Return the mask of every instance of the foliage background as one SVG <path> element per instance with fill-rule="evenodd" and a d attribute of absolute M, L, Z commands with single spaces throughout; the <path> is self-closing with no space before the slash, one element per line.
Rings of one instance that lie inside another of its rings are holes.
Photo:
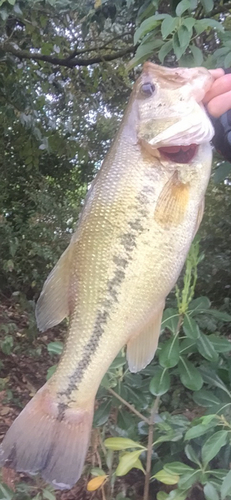
<path fill-rule="evenodd" d="M 134 81 L 139 73 L 142 61 L 149 60 L 170 66 L 178 65 L 189 66 L 204 65 L 208 67 L 231 67 L 231 2 L 212 0 L 171 0 L 101 0 L 80 2 L 79 0 L 0 0 L 0 253 L 0 295 L 2 303 L 20 291 L 20 308 L 29 310 L 29 317 L 33 318 L 33 302 L 38 296 L 44 279 L 67 245 L 77 220 L 86 191 L 108 149 L 117 129 Z M 207 192 L 205 216 L 200 230 L 201 240 L 201 251 L 206 257 L 199 266 L 195 293 L 197 297 L 207 296 L 213 307 L 230 314 L 231 284 L 230 254 L 231 250 L 231 193 L 230 164 L 215 154 L 213 175 Z M 144 378 L 147 387 L 153 375 L 153 368 L 136 381 L 128 375 L 129 384 L 121 384 L 126 369 L 124 360 L 116 369 L 116 385 L 124 398 L 139 406 L 142 400 L 142 390 L 138 399 L 134 395 Z M 206 336 L 219 333 L 228 338 L 230 329 L 223 316 L 217 324 L 212 314 L 199 317 L 199 326 Z M 2 351 L 4 356 L 14 356 L 15 330 L 2 320 Z M 102 400 L 100 417 L 97 425 L 103 426 L 116 405 L 115 398 L 107 396 L 104 388 L 99 396 Z M 182 404 L 182 388 L 178 387 L 175 392 L 167 392 L 162 406 L 172 413 Z M 213 368 L 217 376 L 222 364 L 222 382 L 226 387 L 230 384 L 227 360 L 218 358 Z M 127 431 L 133 417 L 127 410 L 121 417 L 119 408 L 120 435 Z M 26 335 L 30 346 L 37 332 L 31 318 Z M 192 406 L 196 404 L 183 388 L 183 401 Z M 201 363 L 191 350 L 188 355 L 196 367 Z M 167 305 L 177 307 L 176 300 L 172 294 Z M 149 408 L 151 391 L 148 401 L 142 403 L 140 411 Z M 161 367 L 154 361 L 157 371 Z"/>

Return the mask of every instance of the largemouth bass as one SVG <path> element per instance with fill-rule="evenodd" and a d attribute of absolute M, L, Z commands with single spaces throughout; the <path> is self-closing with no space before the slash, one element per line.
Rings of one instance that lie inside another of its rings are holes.
<path fill-rule="evenodd" d="M 181 68 L 169 69 L 147 62 L 135 85 L 118 133 L 87 195 L 77 228 L 68 247 L 46 280 L 37 305 L 36 312 L 38 328 L 43 331 L 54 326 L 66 317 L 70 317 L 69 330 L 64 351 L 55 374 L 37 393 L 13 423 L 2 442 L 0 464 L 22 471 L 34 473 L 40 471 L 44 479 L 61 489 L 70 488 L 80 478 L 89 442 L 96 392 L 103 376 L 121 348 L 126 344 L 129 369 L 133 372 L 143 369 L 152 359 L 157 346 L 165 300 L 177 280 L 202 217 L 204 196 L 210 174 L 212 153 L 209 142 L 214 132 L 201 102 L 214 80 L 205 68 L 185 69 Z"/>

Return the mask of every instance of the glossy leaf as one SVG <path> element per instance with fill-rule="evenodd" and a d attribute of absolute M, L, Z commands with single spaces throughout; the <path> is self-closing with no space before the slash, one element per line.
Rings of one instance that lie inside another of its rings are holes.
<path fill-rule="evenodd" d="M 164 19 L 167 16 L 164 14 L 158 14 L 160 15 L 155 15 L 150 17 L 142 22 L 140 26 L 136 31 L 134 37 L 134 44 L 137 44 L 138 41 L 148 33 L 153 30 L 156 26 L 156 25 L 160 23 L 160 21 Z"/>
<path fill-rule="evenodd" d="M 205 311 L 210 308 L 211 304 L 210 300 L 206 296 L 202 296 L 192 300 L 189 305 L 189 310 L 193 312 L 192 313 L 193 315 L 197 313 Z"/>
<path fill-rule="evenodd" d="M 206 359 L 212 362 L 216 362 L 218 359 L 218 354 L 215 349 L 213 345 L 210 341 L 208 337 L 209 336 L 207 336 L 201 332 L 200 335 L 200 336 L 197 341 L 197 345 L 199 353 Z"/>
<path fill-rule="evenodd" d="M 181 356 L 180 359 L 178 367 L 179 372 L 181 381 L 183 385 L 189 389 L 194 390 L 192 391 L 200 390 L 203 384 L 203 380 L 202 377 L 195 366 L 188 360 L 185 357 Z"/>
<path fill-rule="evenodd" d="M 159 51 L 158 56 L 161 63 L 163 63 L 165 58 L 173 48 L 173 45 L 172 40 L 170 40 L 162 45 L 161 49 Z M 166 327 L 168 327 L 167 324 Z"/>
<path fill-rule="evenodd" d="M 150 391 L 153 395 L 158 396 L 160 396 L 164 394 L 169 390 L 170 384 L 170 377 L 169 373 L 167 369 L 162 369 L 164 370 L 159 370 L 156 374 L 151 380 L 150 385 Z"/>
<path fill-rule="evenodd" d="M 212 343 L 217 353 L 223 353 L 231 351 L 231 342 L 227 339 L 223 337 L 218 337 L 217 335 L 213 334 L 212 334 L 208 336 L 209 339 Z"/>
<path fill-rule="evenodd" d="M 193 485 L 197 483 L 200 477 L 201 473 L 201 471 L 195 470 L 192 471 L 194 472 L 185 473 L 187 474 L 182 475 L 179 481 L 179 488 L 184 489 L 188 489 L 192 487 Z"/>
<path fill-rule="evenodd" d="M 201 406 L 208 408 L 212 407 L 215 405 L 220 405 L 221 401 L 216 397 L 212 391 L 209 391 L 205 389 L 201 389 L 201 390 L 194 393 L 193 396 L 195 403 Z"/>
<path fill-rule="evenodd" d="M 164 466 L 164 470 L 169 473 L 171 474 L 175 474 L 180 475 L 184 474 L 187 472 L 193 472 L 194 470 L 193 468 L 181 462 L 172 462 L 168 464 L 165 464 Z"/>
<path fill-rule="evenodd" d="M 179 313 L 177 309 L 172 308 L 168 308 L 164 310 L 164 311 L 162 319 L 161 329 L 165 329 L 165 328 L 169 329 L 174 335 L 176 333 L 179 320 Z"/>
<path fill-rule="evenodd" d="M 214 6 L 214 1 L 212 0 L 201 0 L 201 3 L 206 14 L 210 12 L 213 8 Z"/>
<path fill-rule="evenodd" d="M 225 477 L 222 482 L 221 489 L 221 500 L 225 500 L 228 495 L 231 495 L 231 471 L 229 471 L 227 475 Z"/>
<path fill-rule="evenodd" d="M 173 17 L 169 15 L 167 15 L 163 21 L 161 25 L 161 32 L 163 39 L 167 38 L 175 29 L 178 24 L 179 24 L 179 20 L 177 17 Z"/>
<path fill-rule="evenodd" d="M 196 322 L 192 317 L 187 314 L 186 314 L 184 318 L 183 326 L 183 330 L 186 336 L 190 338 L 195 340 L 199 338 L 200 336 L 200 331 L 198 326 Z"/>
<path fill-rule="evenodd" d="M 210 423 L 206 425 L 201 423 L 197 425 L 192 426 L 190 429 L 188 429 L 185 435 L 185 440 L 189 440 L 194 439 L 207 433 L 209 430 L 217 425 L 217 422 L 213 422 L 215 423 Z"/>
<path fill-rule="evenodd" d="M 106 448 L 116 451 L 123 450 L 130 448 L 140 448 L 145 449 L 143 446 L 136 442 L 128 438 L 118 437 L 111 437 L 113 438 L 109 438 L 104 441 L 104 444 Z"/>
<path fill-rule="evenodd" d="M 136 464 L 139 457 L 142 452 L 142 450 L 137 450 L 139 451 L 135 451 L 128 453 L 126 453 L 120 457 L 118 467 L 117 465 L 116 474 L 118 476 L 122 476 L 128 473 L 135 465 Z"/>
<path fill-rule="evenodd" d="M 200 466 L 201 466 L 200 461 L 198 455 L 198 454 L 194 449 L 192 445 L 188 444 L 185 447 L 185 453 L 188 459 L 193 462 Z"/>
<path fill-rule="evenodd" d="M 94 426 L 100 426 L 104 425 L 107 421 L 110 414 L 111 408 L 111 399 L 104 401 L 96 410 L 94 414 Z"/>
<path fill-rule="evenodd" d="M 179 475 L 169 473 L 163 469 L 154 475 L 153 477 L 159 481 L 167 485 L 174 485 L 178 483 L 179 479 Z"/>
<path fill-rule="evenodd" d="M 209 482 L 205 484 L 204 489 L 204 495 L 206 500 L 219 500 L 219 496 L 217 491 L 213 485 L 213 484 Z"/>
<path fill-rule="evenodd" d="M 179 360 L 179 339 L 177 335 L 173 335 L 168 341 L 164 343 L 159 354 L 159 362 L 162 367 L 166 368 L 170 368 L 176 366 Z"/>
<path fill-rule="evenodd" d="M 58 341 L 54 341 L 56 342 L 51 342 L 47 345 L 47 349 L 50 354 L 52 354 L 61 355 L 61 354 L 63 350 L 63 343 Z"/>
<path fill-rule="evenodd" d="M 206 464 L 212 460 L 219 452 L 221 448 L 225 445 L 227 441 L 228 431 L 224 430 L 220 430 L 222 431 L 218 431 L 208 438 L 202 448 L 202 460 L 204 464 Z"/>

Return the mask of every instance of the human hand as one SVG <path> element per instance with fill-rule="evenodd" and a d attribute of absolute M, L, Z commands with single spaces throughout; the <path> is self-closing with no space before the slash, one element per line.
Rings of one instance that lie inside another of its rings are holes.
<path fill-rule="evenodd" d="M 222 68 L 218 68 L 220 69 L 210 70 L 210 72 L 215 79 L 214 84 L 213 82 L 211 89 L 207 93 L 204 98 L 203 103 L 205 104 L 209 114 L 216 118 L 220 117 L 224 113 L 231 109 L 231 74 L 226 74 Z"/>

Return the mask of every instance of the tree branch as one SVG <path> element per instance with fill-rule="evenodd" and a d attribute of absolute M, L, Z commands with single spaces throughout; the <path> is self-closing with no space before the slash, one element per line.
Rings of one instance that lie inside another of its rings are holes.
<path fill-rule="evenodd" d="M 13 44 L 9 44 L 5 43 L 5 44 L 0 45 L 0 49 L 6 53 L 12 54 L 20 59 L 30 59 L 36 61 L 40 61 L 47 62 L 53 65 L 64 66 L 70 68 L 77 66 L 89 66 L 96 63 L 113 61 L 126 55 L 130 53 L 134 53 L 137 47 L 133 46 L 130 46 L 117 52 L 110 54 L 99 55 L 94 57 L 85 59 L 75 57 L 70 60 L 70 56 L 65 58 L 61 58 L 35 53 L 30 52 L 16 48 Z"/>

